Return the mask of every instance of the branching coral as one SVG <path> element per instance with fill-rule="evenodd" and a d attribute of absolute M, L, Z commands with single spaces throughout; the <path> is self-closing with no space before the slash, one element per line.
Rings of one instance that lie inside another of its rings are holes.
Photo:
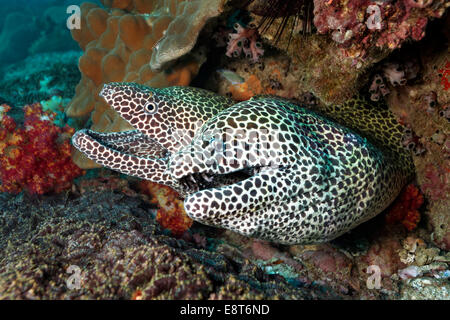
<path fill-rule="evenodd" d="M 151 198 L 151 203 L 158 205 L 159 209 L 157 213 L 156 219 L 162 227 L 171 231 L 174 236 L 181 236 L 184 232 L 190 228 L 193 222 L 186 214 L 184 210 L 183 201 L 179 199 L 178 194 L 172 189 L 166 186 L 147 181 L 142 181 L 139 185 L 142 192 L 150 196 Z"/>
<path fill-rule="evenodd" d="M 411 231 L 416 228 L 420 220 L 420 214 L 418 210 L 422 205 L 424 200 L 423 196 L 418 188 L 412 184 L 411 184 L 404 188 L 403 192 L 390 208 L 386 217 L 386 222 L 390 224 L 401 223 L 407 230 Z"/>
<path fill-rule="evenodd" d="M 84 172 L 71 161 L 71 151 L 70 138 L 75 131 L 67 126 L 61 128 L 52 123 L 55 113 L 44 112 L 40 104 L 25 105 L 25 119 L 24 126 L 18 128 L 14 120 L 6 114 L 10 108 L 6 105 L 0 106 L 0 179 L 1 183 L 0 191 L 12 193 L 16 193 L 25 190 L 32 194 L 42 194 L 53 191 L 59 192 L 70 187 L 73 179 Z"/>
<path fill-rule="evenodd" d="M 258 31 L 256 27 L 243 27 L 240 23 L 235 23 L 234 28 L 237 33 L 230 33 L 229 36 L 229 42 L 228 40 L 226 55 L 230 57 L 238 57 L 243 52 L 246 57 L 253 63 L 255 63 L 260 59 L 258 58 L 264 54 L 261 43 L 258 39 Z"/>

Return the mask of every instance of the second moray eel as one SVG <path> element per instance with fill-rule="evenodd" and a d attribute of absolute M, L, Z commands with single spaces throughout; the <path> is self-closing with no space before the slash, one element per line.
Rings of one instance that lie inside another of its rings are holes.
<path fill-rule="evenodd" d="M 159 89 L 128 83 L 112 83 L 104 86 L 100 95 L 137 130 L 117 133 L 100 133 L 89 130 L 78 131 L 73 137 L 73 144 L 89 158 L 108 168 L 130 175 L 171 186 L 183 196 L 186 213 L 195 220 L 208 225 L 229 229 L 244 235 L 284 244 L 315 243 L 332 240 L 381 212 L 392 202 L 414 173 L 410 154 L 401 145 L 403 129 L 389 111 L 372 105 L 361 99 L 355 99 L 339 106 L 333 106 L 324 111 L 327 117 L 278 97 L 258 97 L 235 104 L 232 100 L 201 89 L 186 87 L 175 87 Z"/>

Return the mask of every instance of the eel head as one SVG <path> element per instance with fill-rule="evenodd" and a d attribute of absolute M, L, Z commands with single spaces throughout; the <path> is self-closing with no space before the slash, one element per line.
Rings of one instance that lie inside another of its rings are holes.
<path fill-rule="evenodd" d="M 179 182 L 168 173 L 168 161 L 172 153 L 176 152 L 189 143 L 197 130 L 206 120 L 216 114 L 223 108 L 232 104 L 232 100 L 222 97 L 201 89 L 188 87 L 152 88 L 133 83 L 109 83 L 104 86 L 99 95 L 124 119 L 136 129 L 122 132 L 102 133 L 86 129 L 76 132 L 72 139 L 73 145 L 90 159 L 104 166 L 122 173 L 170 186 L 182 194 L 186 194 Z"/>

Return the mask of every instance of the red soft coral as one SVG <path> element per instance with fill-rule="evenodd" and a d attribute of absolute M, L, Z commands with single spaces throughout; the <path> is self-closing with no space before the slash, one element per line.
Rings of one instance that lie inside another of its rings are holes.
<path fill-rule="evenodd" d="M 441 76 L 441 83 L 444 88 L 444 90 L 448 90 L 450 87 L 450 61 L 448 62 L 447 62 L 444 68 L 438 70 Z"/>
<path fill-rule="evenodd" d="M 190 228 L 193 222 L 186 214 L 184 208 L 183 201 L 179 199 L 177 192 L 166 186 L 147 181 L 142 181 L 139 186 L 141 191 L 151 197 L 151 202 L 159 206 L 157 213 L 156 219 L 162 227 L 171 231 L 172 235 L 179 237 L 187 230 Z"/>
<path fill-rule="evenodd" d="M 401 223 L 406 229 L 410 231 L 416 228 L 418 223 L 420 222 L 420 214 L 418 210 L 422 205 L 424 201 L 423 196 L 418 188 L 415 185 L 411 184 L 404 188 L 401 194 L 394 203 L 389 210 L 386 216 L 386 222 L 389 224 Z"/>
<path fill-rule="evenodd" d="M 24 190 L 32 194 L 42 194 L 50 192 L 59 192 L 70 187 L 74 178 L 83 174 L 82 170 L 73 163 L 70 157 L 71 151 L 70 138 L 75 131 L 68 126 L 61 128 L 53 124 L 54 114 L 42 111 L 42 106 L 38 103 L 24 107 L 25 118 L 24 126 L 18 128 L 14 120 L 5 114 L 10 108 L 6 105 L 0 106 L 0 192 L 18 193 Z"/>

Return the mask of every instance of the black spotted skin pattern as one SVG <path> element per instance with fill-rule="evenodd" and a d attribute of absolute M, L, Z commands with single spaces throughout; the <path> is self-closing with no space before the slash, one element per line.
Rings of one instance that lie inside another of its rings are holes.
<path fill-rule="evenodd" d="M 201 89 L 182 87 L 155 89 L 133 84 L 114 83 L 106 85 L 100 94 L 120 115 L 137 129 L 121 133 L 98 133 L 88 130 L 78 131 L 73 138 L 73 144 L 91 159 L 113 170 L 171 186 L 183 195 L 186 213 L 195 220 L 208 225 L 229 229 L 244 235 L 284 244 L 317 243 L 334 239 L 384 210 L 395 198 L 413 174 L 411 157 L 401 147 L 401 127 L 387 110 L 379 109 L 358 98 L 340 106 L 332 106 L 323 112 L 330 114 L 334 119 L 301 107 L 281 98 L 263 96 L 235 104 L 232 100 Z"/>

